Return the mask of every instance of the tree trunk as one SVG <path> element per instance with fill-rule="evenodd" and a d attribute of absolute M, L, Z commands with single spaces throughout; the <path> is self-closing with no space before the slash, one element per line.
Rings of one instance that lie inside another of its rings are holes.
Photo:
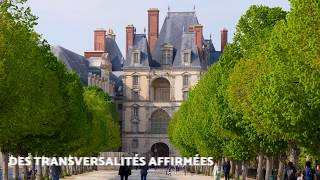
<path fill-rule="evenodd" d="M 239 175 L 241 170 L 239 161 L 234 161 L 235 165 L 235 169 L 234 180 L 239 180 Z"/>
<path fill-rule="evenodd" d="M 245 161 L 243 161 L 243 168 L 242 175 L 242 179 L 245 180 L 247 179 L 248 169 L 248 163 Z"/>
<path fill-rule="evenodd" d="M 70 175 L 70 168 L 68 164 L 66 167 L 66 174 L 69 175 Z"/>
<path fill-rule="evenodd" d="M 268 180 L 269 178 L 272 174 L 272 157 L 268 156 L 266 158 L 266 171 L 265 180 Z"/>
<path fill-rule="evenodd" d="M 64 176 L 68 174 L 67 169 L 67 167 L 65 166 L 63 166 L 64 170 Z"/>
<path fill-rule="evenodd" d="M 64 166 L 62 164 L 61 169 L 60 177 L 62 177 L 60 178 L 64 177 L 65 171 L 64 170 Z"/>
<path fill-rule="evenodd" d="M 77 166 L 74 164 L 72 168 L 72 175 L 77 175 L 78 174 L 77 171 Z"/>
<path fill-rule="evenodd" d="M 48 178 L 49 179 L 50 170 L 49 166 L 45 166 L 45 171 L 44 178 Z"/>
<path fill-rule="evenodd" d="M 282 180 L 284 176 L 284 172 L 285 164 L 284 165 L 282 156 L 279 156 L 279 165 L 277 177 L 278 180 Z"/>
<path fill-rule="evenodd" d="M 231 161 L 231 170 L 230 168 L 231 172 L 230 170 L 230 176 L 235 175 L 235 169 L 236 163 L 235 162 L 237 161 Z"/>
<path fill-rule="evenodd" d="M 42 166 L 42 162 L 40 158 L 38 166 L 38 170 L 36 179 L 39 180 L 43 180 L 43 175 Z"/>
<path fill-rule="evenodd" d="M 299 150 L 297 145 L 296 144 L 296 143 L 291 141 L 290 143 L 289 141 L 289 161 L 291 161 L 296 167 L 298 164 Z"/>
<path fill-rule="evenodd" d="M 31 180 L 35 180 L 35 160 L 33 159 L 33 155 L 30 155 L 31 161 L 31 169 L 32 171 L 31 176 Z"/>
<path fill-rule="evenodd" d="M 3 164 L 2 169 L 3 167 L 2 172 L 2 176 L 3 180 L 8 180 L 8 163 L 9 159 L 8 154 L 7 152 L 2 152 Z"/>
<path fill-rule="evenodd" d="M 222 168 L 222 164 L 223 160 L 221 159 L 219 160 L 218 161 L 218 168 L 221 173 Z"/>
<path fill-rule="evenodd" d="M 24 180 L 28 179 L 28 166 L 24 166 L 23 169 L 24 173 L 23 171 L 23 179 L 26 179 Z"/>
<path fill-rule="evenodd" d="M 14 166 L 14 170 L 13 179 L 16 180 L 20 180 L 19 173 L 19 164 L 18 163 Z M 18 155 L 15 157 L 18 158 Z"/>
<path fill-rule="evenodd" d="M 262 167 L 263 163 L 263 156 L 261 153 L 258 158 L 258 163 L 257 174 L 257 178 L 255 179 L 259 180 L 263 180 L 263 171 Z"/>

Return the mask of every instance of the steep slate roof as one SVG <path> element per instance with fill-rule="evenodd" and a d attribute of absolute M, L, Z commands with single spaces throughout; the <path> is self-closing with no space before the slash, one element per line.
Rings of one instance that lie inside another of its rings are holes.
<path fill-rule="evenodd" d="M 188 30 L 190 26 L 197 24 L 198 24 L 198 20 L 196 16 L 195 12 L 168 12 L 168 13 L 167 17 L 166 17 L 158 38 L 156 45 L 152 53 L 152 59 L 156 62 L 156 66 L 160 66 L 161 52 L 161 48 L 164 43 L 168 43 L 174 46 L 174 56 L 176 53 L 176 51 L 181 49 L 183 32 Z"/>
<path fill-rule="evenodd" d="M 113 38 L 109 37 L 106 37 L 106 47 L 105 47 L 107 54 L 108 52 L 111 58 L 112 67 L 112 71 L 121 71 L 123 66 L 123 59 L 124 59 L 122 54 L 116 42 Z"/>
<path fill-rule="evenodd" d="M 135 34 L 133 42 L 133 47 L 128 49 L 126 60 L 124 63 L 124 68 L 144 68 L 161 67 L 160 61 L 162 57 L 162 53 L 161 49 L 164 44 L 169 44 L 173 46 L 173 57 L 172 68 L 199 68 L 206 69 L 208 65 L 213 64 L 218 61 L 221 53 L 218 51 L 216 51 L 211 40 L 202 40 L 205 47 L 204 51 L 207 56 L 207 58 L 200 59 L 197 48 L 195 42 L 195 32 L 189 32 L 189 27 L 190 27 L 199 23 L 197 18 L 195 12 L 168 12 L 162 27 L 157 41 L 155 47 L 152 52 L 149 51 L 148 42 L 145 34 Z M 182 53 L 184 49 L 191 50 L 191 65 L 185 65 L 182 61 Z M 141 64 L 133 64 L 132 52 L 135 50 L 139 50 L 141 54 Z"/>
<path fill-rule="evenodd" d="M 194 42 L 195 42 L 195 37 L 194 33 L 186 32 L 182 34 L 182 41 L 180 47 L 177 51 L 175 58 L 174 57 L 173 67 L 178 68 L 196 67 L 201 68 L 201 63 L 196 45 Z M 182 54 L 184 49 L 188 49 L 191 50 L 191 64 L 189 65 L 185 65 L 182 61 Z"/>
<path fill-rule="evenodd" d="M 205 47 L 207 47 L 210 55 L 209 58 L 209 62 L 210 66 L 211 64 L 215 64 L 218 60 L 220 58 L 221 52 L 222 51 L 216 51 L 216 50 L 213 44 L 211 39 L 207 40 L 205 40 L 204 43 Z"/>
<path fill-rule="evenodd" d="M 65 64 L 68 70 L 76 72 L 79 75 L 82 82 L 85 87 L 88 83 L 88 70 L 89 64 L 88 60 L 84 57 L 69 50 L 60 46 L 51 46 L 51 50 L 54 55 L 64 64 Z"/>
<path fill-rule="evenodd" d="M 148 68 L 150 67 L 150 63 L 151 57 L 148 47 L 148 44 L 147 39 L 145 34 L 135 34 L 134 39 L 133 45 L 132 47 L 128 49 L 128 55 L 126 60 L 124 64 L 124 68 L 132 67 L 137 68 Z M 136 49 L 140 51 L 140 55 L 141 59 L 140 60 L 140 64 L 135 64 L 134 65 L 132 56 L 133 54 L 132 52 Z"/>
<path fill-rule="evenodd" d="M 115 91 L 117 96 L 118 96 L 122 95 L 123 91 L 123 83 L 122 79 L 123 71 L 112 71 L 114 72 L 110 72 L 110 80 L 114 82 L 115 82 Z"/>

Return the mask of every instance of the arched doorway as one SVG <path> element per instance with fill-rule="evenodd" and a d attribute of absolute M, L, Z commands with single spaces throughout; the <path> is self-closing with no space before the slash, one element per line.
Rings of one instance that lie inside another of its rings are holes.
<path fill-rule="evenodd" d="M 154 101 L 161 102 L 170 101 L 170 83 L 167 79 L 163 78 L 158 78 L 154 80 L 151 85 L 152 85 Z"/>
<path fill-rule="evenodd" d="M 157 109 L 151 116 L 151 133 L 154 134 L 167 134 L 167 129 L 169 124 L 170 118 L 170 117 L 167 112 L 162 109 Z"/>
<path fill-rule="evenodd" d="M 153 145 L 152 144 L 151 151 L 151 155 L 154 157 L 169 157 L 169 147 L 164 143 L 157 143 Z"/>

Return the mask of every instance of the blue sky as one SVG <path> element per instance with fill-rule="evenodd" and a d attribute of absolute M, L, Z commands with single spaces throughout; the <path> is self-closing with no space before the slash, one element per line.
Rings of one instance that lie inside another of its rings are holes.
<path fill-rule="evenodd" d="M 34 14 L 39 17 L 38 24 L 36 30 L 40 33 L 53 45 L 60 45 L 82 55 L 84 51 L 93 49 L 93 31 L 97 28 L 112 28 L 116 35 L 116 41 L 123 52 L 125 48 L 125 26 L 132 23 L 136 28 L 138 33 L 143 33 L 145 27 L 147 27 L 147 9 L 157 7 L 160 11 L 160 29 L 168 10 L 168 5 L 171 11 L 193 11 L 194 5 L 198 19 L 204 27 L 204 38 L 208 38 L 211 33 L 212 37 L 216 49 L 220 50 L 220 30 L 226 27 L 229 31 L 229 41 L 232 41 L 232 37 L 235 31 L 236 24 L 241 15 L 253 4 L 260 4 L 267 5 L 271 7 L 279 6 L 288 11 L 290 9 L 288 0 L 88 0 L 29 0 L 28 4 L 32 9 Z"/>

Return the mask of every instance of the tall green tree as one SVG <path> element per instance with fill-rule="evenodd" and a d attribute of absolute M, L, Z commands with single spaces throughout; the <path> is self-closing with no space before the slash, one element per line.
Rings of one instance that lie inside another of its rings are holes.
<path fill-rule="evenodd" d="M 84 92 L 78 75 L 67 71 L 64 65 L 55 58 L 50 50 L 50 46 L 34 30 L 37 18 L 31 12 L 30 8 L 25 6 L 25 0 L 4 0 L 0 5 L 0 133 L 0 147 L 6 157 L 8 153 L 26 156 L 28 152 L 34 155 L 61 156 L 73 154 L 78 155 L 80 151 L 91 155 L 95 153 L 106 150 L 112 150 L 119 147 L 120 143 L 120 137 L 119 126 L 117 120 L 118 116 L 115 107 L 110 98 L 100 90 L 96 89 L 91 94 Z M 4 179 L 8 179 L 7 170 Z"/>
<path fill-rule="evenodd" d="M 185 136 L 190 140 L 190 132 L 194 133 L 192 140 L 196 146 L 196 152 L 207 155 L 213 155 L 216 157 L 222 156 L 237 161 L 248 160 L 254 157 L 263 150 L 259 147 L 262 145 L 261 141 L 266 137 L 258 136 L 253 126 L 243 118 L 243 113 L 236 104 L 239 103 L 238 97 L 234 97 L 235 101 L 230 104 L 230 91 L 236 91 L 239 89 L 233 90 L 232 85 L 230 90 L 229 87 L 233 79 L 229 77 L 234 73 L 235 66 L 248 58 L 253 57 L 258 53 L 259 49 L 267 40 L 275 24 L 280 20 L 285 18 L 286 13 L 279 8 L 270 8 L 263 6 L 252 6 L 240 19 L 238 24 L 236 33 L 233 42 L 226 47 L 224 52 L 218 63 L 212 66 L 191 92 L 188 99 L 177 112 L 178 116 L 174 120 L 169 134 L 174 144 L 181 145 L 181 137 Z M 175 129 L 181 126 L 187 126 L 186 131 L 179 130 Z"/>
<path fill-rule="evenodd" d="M 115 109 L 110 107 L 111 102 L 113 107 L 115 105 L 110 101 L 108 97 L 100 88 L 94 87 L 90 87 L 85 90 L 84 94 L 84 98 L 88 111 L 88 118 L 89 122 L 87 131 L 86 142 L 86 146 L 79 149 L 78 154 L 91 155 L 104 151 L 113 150 L 120 146 L 120 132 L 119 125 L 117 119 L 112 119 L 118 116 L 116 115 L 111 115 L 114 113 L 110 111 Z"/>
<path fill-rule="evenodd" d="M 252 123 L 257 127 L 263 125 L 264 128 L 256 128 L 262 133 L 276 139 L 288 140 L 292 154 L 292 158 L 297 164 L 297 147 L 301 146 L 315 152 L 319 147 L 319 132 L 320 123 L 318 119 L 319 115 L 319 54 L 319 40 L 320 36 L 319 27 L 320 23 L 319 18 L 320 16 L 319 1 L 315 0 L 291 0 L 291 10 L 286 19 L 282 21 L 274 28 L 268 48 L 267 57 L 271 65 L 272 69 L 262 77 L 257 79 L 256 87 L 253 93 L 252 103 L 256 112 L 260 117 Z"/>
<path fill-rule="evenodd" d="M 42 41 L 38 35 L 32 29 L 36 18 L 30 13 L 30 9 L 21 8 L 10 1 L 4 1 L 1 5 L 1 18 L 4 19 L 4 25 L 1 29 L 2 39 L 1 57 L 5 76 L 1 88 L 1 113 L 0 111 L 1 145 L 2 149 L 6 149 L 10 150 L 17 145 L 25 142 L 25 140 L 34 136 L 51 136 L 54 132 L 58 131 L 56 127 L 64 121 L 63 100 L 59 84 L 59 79 L 56 75 L 55 71 L 51 69 L 50 64 L 52 59 L 46 59 L 41 48 Z"/>

